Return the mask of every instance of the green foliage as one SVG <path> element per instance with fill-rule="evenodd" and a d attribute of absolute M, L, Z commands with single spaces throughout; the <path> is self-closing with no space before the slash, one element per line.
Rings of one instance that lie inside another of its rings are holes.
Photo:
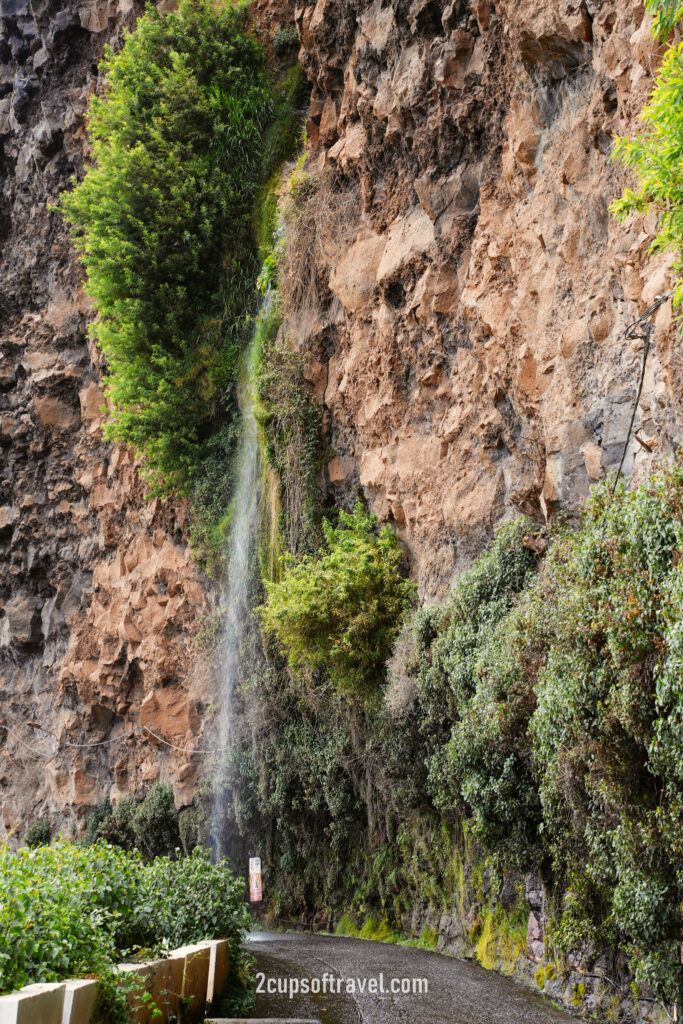
<path fill-rule="evenodd" d="M 109 799 L 104 799 L 86 816 L 86 824 L 85 843 L 93 843 L 102 837 L 101 828 L 102 824 L 109 818 L 112 813 L 113 808 Z"/>
<path fill-rule="evenodd" d="M 51 846 L 12 852 L 6 847 L 0 848 L 0 991 L 8 991 L 33 982 L 47 982 L 89 974 L 109 980 L 115 963 L 137 948 L 152 949 L 163 944 L 179 945 L 208 938 L 229 937 L 233 956 L 237 954 L 247 923 L 242 881 L 234 878 L 224 860 L 212 865 L 209 851 L 197 849 L 190 858 L 180 861 L 158 858 L 146 865 L 138 852 L 127 852 L 102 841 L 86 846 L 60 841 Z M 107 990 L 107 999 L 115 1004 L 117 997 Z M 112 1006 L 106 1020 L 116 1020 Z"/>
<path fill-rule="evenodd" d="M 671 1004 L 682 996 L 678 953 L 683 877 L 680 867 L 683 850 L 683 728 L 683 588 L 679 563 L 683 552 L 683 464 L 680 460 L 631 491 L 606 483 L 594 489 L 578 530 L 557 533 L 540 575 L 524 540 L 532 526 L 522 521 L 504 526 L 491 549 L 458 579 L 444 605 L 416 615 L 413 625 L 417 690 L 406 724 L 415 724 L 428 773 L 422 784 L 439 810 L 468 816 L 475 837 L 504 863 L 541 868 L 557 896 L 552 939 L 560 953 L 621 943 L 637 976 Z"/>
<path fill-rule="evenodd" d="M 238 954 L 231 960 L 230 971 L 225 989 L 214 1012 L 219 1019 L 226 1017 L 243 1019 L 251 1017 L 254 1009 L 256 999 L 255 990 L 255 972 L 257 961 L 246 949 L 241 948 Z"/>
<path fill-rule="evenodd" d="M 280 57 L 299 45 L 299 39 L 297 30 L 294 24 L 279 27 L 273 37 L 272 44 L 274 52 Z"/>
<path fill-rule="evenodd" d="M 46 817 L 42 817 L 33 820 L 28 826 L 25 833 L 25 842 L 28 847 L 37 847 L 50 844 L 52 832 L 50 820 Z"/>
<path fill-rule="evenodd" d="M 348 914 L 344 914 L 335 927 L 335 934 L 344 937 L 358 938 L 359 934 L 359 929 Z"/>
<path fill-rule="evenodd" d="M 645 0 L 645 7 L 647 11 L 653 18 L 653 34 L 660 38 L 664 37 L 672 31 L 681 19 L 683 15 L 683 3 L 679 0 Z"/>
<path fill-rule="evenodd" d="M 537 706 L 530 724 L 540 785 L 546 841 L 557 866 L 594 887 L 589 903 L 600 925 L 621 935 L 639 979 L 649 982 L 670 1003 L 682 995 L 677 949 L 680 942 L 680 907 L 683 890 L 679 836 L 683 827 L 683 782 L 680 734 L 683 699 L 680 650 L 681 606 L 680 564 L 683 542 L 683 467 L 679 461 L 634 490 L 620 488 L 612 501 L 607 485 L 596 488 L 585 510 L 582 529 L 559 540 L 551 553 L 537 598 L 538 608 L 551 606 L 547 655 L 536 682 Z"/>
<path fill-rule="evenodd" d="M 97 806 L 87 818 L 86 841 L 91 843 L 101 839 L 127 850 L 139 850 L 147 860 L 162 856 L 174 857 L 181 844 L 178 816 L 175 806 L 173 791 L 171 785 L 155 782 L 139 805 L 132 796 L 123 797 L 113 808 L 107 799 Z"/>
<path fill-rule="evenodd" d="M 128 796 L 119 800 L 109 815 L 100 822 L 95 837 L 104 839 L 108 842 L 131 851 L 137 847 L 137 838 L 135 826 L 135 819 L 137 806 L 135 801 L 132 797 Z"/>
<path fill-rule="evenodd" d="M 376 533 L 376 517 L 367 514 L 359 503 L 352 514 L 341 512 L 338 527 L 322 522 L 326 548 L 315 555 L 306 555 L 298 562 L 291 558 L 286 562 L 281 582 L 266 583 L 267 600 L 260 610 L 264 627 L 275 636 L 287 652 L 292 669 L 301 672 L 325 669 L 332 683 L 342 691 L 366 691 L 376 686 L 377 679 L 381 677 L 402 615 L 414 597 L 415 585 L 405 578 L 401 570 L 401 554 L 396 535 L 386 527 Z"/>
<path fill-rule="evenodd" d="M 248 726 L 240 742 L 234 778 L 235 820 L 243 834 L 263 839 L 273 909 L 291 915 L 348 912 L 350 922 L 373 919 L 396 931 L 416 903 L 446 908 L 479 906 L 471 938 L 483 963 L 510 966 L 521 952 L 524 922 L 515 910 L 503 912 L 496 902 L 492 872 L 534 869 L 544 878 L 550 915 L 548 940 L 559 958 L 621 946 L 638 981 L 651 985 L 660 1000 L 681 1005 L 680 908 L 683 898 L 683 574 L 683 462 L 679 459 L 633 489 L 604 483 L 593 490 L 577 529 L 556 529 L 539 569 L 537 528 L 525 520 L 504 524 L 490 549 L 459 577 L 443 604 L 412 614 L 392 657 L 388 694 L 398 672 L 407 695 L 397 706 L 380 704 L 370 682 L 382 679 L 382 664 L 365 662 L 366 640 L 347 640 L 359 607 L 363 629 L 373 602 L 364 591 L 369 575 L 355 566 L 380 541 L 364 512 L 359 530 L 344 516 L 337 531 L 326 525 L 327 546 L 319 553 L 288 564 L 281 582 L 270 586 L 265 623 L 285 646 L 295 671 L 314 670 L 305 682 L 288 672 L 276 654 L 258 655 L 242 688 L 249 696 Z M 392 545 L 392 580 L 400 580 L 397 549 Z M 396 619 L 381 641 L 386 654 Z M 358 659 L 350 669 L 344 659 L 352 648 Z M 341 533 L 344 558 L 336 558 Z"/>
<path fill-rule="evenodd" d="M 261 164 L 261 176 L 262 182 L 255 209 L 262 214 L 257 224 L 257 239 L 259 244 L 261 260 L 265 259 L 272 244 L 272 229 L 274 225 L 274 201 L 273 186 L 278 183 L 280 172 L 285 161 L 292 159 L 301 145 L 302 124 L 309 102 L 311 87 L 301 67 L 296 62 L 283 72 L 272 88 L 272 117 L 264 134 Z"/>
<path fill-rule="evenodd" d="M 232 875 L 225 858 L 212 865 L 210 850 L 197 846 L 188 857 L 175 861 L 165 857 L 158 857 L 145 867 L 141 892 L 156 908 L 158 933 L 166 938 L 171 947 L 217 937 L 227 938 L 233 951 L 239 947 L 249 922 L 247 909 L 244 903 L 244 882 Z"/>
<path fill-rule="evenodd" d="M 524 542 L 526 536 L 537 531 L 530 521 L 522 519 L 504 524 L 490 549 L 458 578 L 445 605 L 419 614 L 415 626 L 418 663 L 418 715 L 429 773 L 427 787 L 437 808 L 445 811 L 464 800 L 474 818 L 475 834 L 488 845 L 505 852 L 507 858 L 527 866 L 533 860 L 539 815 L 536 788 L 531 772 L 529 743 L 523 741 L 525 720 L 530 713 L 529 688 L 515 640 L 528 637 L 529 624 L 523 616 L 509 614 L 515 599 L 535 572 L 536 558 Z"/>
<path fill-rule="evenodd" d="M 118 54 L 108 49 L 103 65 L 108 85 L 104 97 L 93 97 L 88 121 L 94 160 L 83 181 L 59 202 L 87 267 L 87 287 L 99 315 L 94 331 L 108 363 L 107 393 L 113 407 L 108 435 L 144 453 L 148 475 L 160 492 L 191 493 L 193 483 L 230 447 L 237 357 L 244 335 L 241 319 L 256 278 L 250 216 L 260 179 L 260 157 L 270 106 L 260 48 L 244 31 L 244 8 L 202 0 L 182 0 L 176 13 L 160 13 L 150 6 Z"/>
<path fill-rule="evenodd" d="M 150 859 L 165 855 L 171 857 L 180 845 L 180 836 L 172 786 L 155 782 L 135 812 L 133 823 L 137 846 L 146 858 Z"/>
<path fill-rule="evenodd" d="M 683 109 L 681 103 L 683 92 L 683 42 L 668 47 L 657 76 L 655 87 L 640 116 L 645 128 L 633 139 L 622 137 L 617 138 L 612 157 L 634 170 L 639 183 L 635 189 L 627 188 L 621 197 L 612 204 L 612 212 L 622 221 L 633 212 L 656 213 L 659 228 L 649 251 L 657 253 L 667 251 L 675 253 L 674 270 L 678 276 L 673 297 L 674 305 L 679 306 L 683 303 L 683 166 L 681 159 L 683 144 Z M 677 25 L 683 14 L 683 4 L 678 0 L 647 0 L 646 7 L 654 17 L 653 32 L 663 38 Z"/>
<path fill-rule="evenodd" d="M 99 972 L 105 964 L 113 962 L 116 949 L 137 934 L 141 923 L 136 912 L 136 891 L 141 875 L 141 863 L 103 844 L 86 848 L 60 842 L 34 851 L 24 847 L 15 854 L 7 848 L 0 849 L 0 990 L 7 991 L 33 982 L 58 980 L 67 977 Z"/>
<path fill-rule="evenodd" d="M 206 832 L 207 822 L 203 807 L 199 803 L 194 806 L 183 808 L 178 815 L 178 826 L 181 847 L 184 855 L 188 856 L 196 847 L 202 845 L 202 840 Z"/>

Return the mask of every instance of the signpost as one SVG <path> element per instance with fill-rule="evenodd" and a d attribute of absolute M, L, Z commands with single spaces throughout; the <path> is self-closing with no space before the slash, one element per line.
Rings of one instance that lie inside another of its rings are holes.
<path fill-rule="evenodd" d="M 261 860 L 259 857 L 253 857 L 249 859 L 249 878 L 250 902 L 260 902 L 262 899 L 262 889 Z"/>

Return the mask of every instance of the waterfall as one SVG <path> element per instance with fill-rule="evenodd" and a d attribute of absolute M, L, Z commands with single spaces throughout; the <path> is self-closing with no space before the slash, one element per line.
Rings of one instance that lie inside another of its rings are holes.
<path fill-rule="evenodd" d="M 257 355 L 257 333 L 255 332 L 243 363 L 238 398 L 242 421 L 242 430 L 237 459 L 237 472 L 235 490 L 233 495 L 228 554 L 228 577 L 221 601 L 224 618 L 223 631 L 219 649 L 220 664 L 217 709 L 217 733 L 218 745 L 222 752 L 218 768 L 227 767 L 232 739 L 232 707 L 234 688 L 239 673 L 242 647 L 249 616 L 248 594 L 252 547 L 257 527 L 260 458 L 258 431 L 254 410 L 254 372 Z M 212 808 L 211 832 L 214 839 L 216 856 L 223 855 L 222 827 L 228 808 L 228 790 L 219 777 Z"/>

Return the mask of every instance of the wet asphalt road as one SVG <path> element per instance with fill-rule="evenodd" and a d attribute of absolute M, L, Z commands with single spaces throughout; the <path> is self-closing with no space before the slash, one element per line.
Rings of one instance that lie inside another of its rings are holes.
<path fill-rule="evenodd" d="M 248 946 L 257 959 L 257 971 L 266 975 L 261 987 L 266 988 L 269 979 L 319 979 L 322 988 L 323 975 L 328 974 L 327 993 L 297 996 L 258 994 L 253 1017 L 289 1017 L 316 1018 L 323 1024 L 563 1024 L 576 1023 L 576 1019 L 514 981 L 483 969 L 476 964 L 413 948 L 331 936 L 296 934 L 254 933 Z M 388 991 L 392 979 L 427 979 L 427 991 L 413 994 L 371 994 L 367 988 L 372 977 L 380 987 L 380 975 Z M 367 979 L 366 990 L 350 994 L 343 990 L 350 979 Z M 329 989 L 337 980 L 341 978 L 342 994 L 330 994 Z"/>

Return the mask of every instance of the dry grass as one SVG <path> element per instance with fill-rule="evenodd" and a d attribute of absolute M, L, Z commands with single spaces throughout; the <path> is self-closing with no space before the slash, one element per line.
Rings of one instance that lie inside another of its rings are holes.
<path fill-rule="evenodd" d="M 417 679 L 418 663 L 412 618 L 408 617 L 404 622 L 394 644 L 393 652 L 387 664 L 388 676 L 388 685 L 385 698 L 387 708 L 394 719 L 404 715 L 414 700 L 417 689 Z"/>
<path fill-rule="evenodd" d="M 341 188 L 330 173 L 315 175 L 298 172 L 292 176 L 284 216 L 286 229 L 283 261 L 278 274 L 280 296 L 284 311 L 288 317 L 301 315 L 315 317 L 322 312 L 329 299 L 329 275 L 344 251 L 355 238 L 361 211 L 359 187 Z"/>

